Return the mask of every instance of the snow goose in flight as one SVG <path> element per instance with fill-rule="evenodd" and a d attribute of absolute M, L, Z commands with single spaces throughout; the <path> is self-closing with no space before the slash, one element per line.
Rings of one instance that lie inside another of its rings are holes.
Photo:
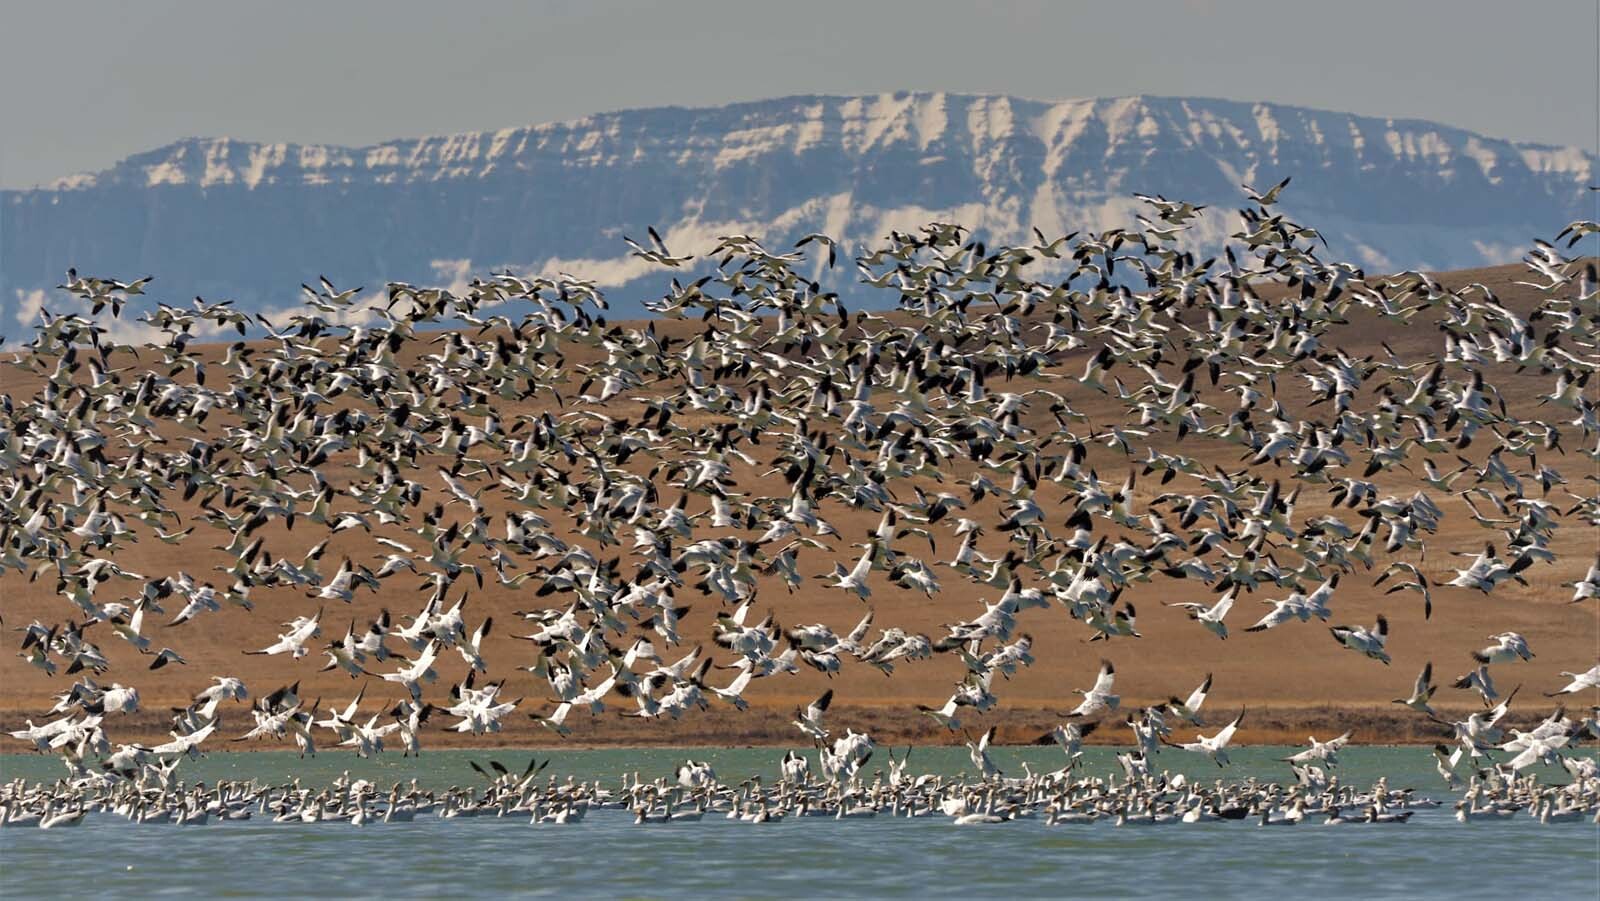
<path fill-rule="evenodd" d="M 1280 195 L 1290 182 L 1292 175 L 1277 183 L 1264 192 L 1259 192 L 1248 184 L 1242 184 L 1241 187 L 1245 190 L 1247 199 L 1263 207 L 1269 207 L 1277 203 Z"/>
<path fill-rule="evenodd" d="M 875 540 L 867 544 L 863 553 L 851 570 L 846 571 L 842 564 L 835 563 L 833 574 L 820 578 L 830 578 L 834 581 L 831 587 L 853 592 L 864 602 L 872 595 L 867 581 L 874 559 L 878 555 L 879 543 Z"/>
<path fill-rule="evenodd" d="M 987 782 L 1003 774 L 993 760 L 988 751 L 996 730 L 996 726 L 991 726 L 975 743 L 969 739 L 967 743 L 970 758 L 982 781 Z"/>
<path fill-rule="evenodd" d="M 1349 649 L 1359 652 L 1372 659 L 1378 660 L 1388 666 L 1391 660 L 1385 649 L 1388 632 L 1388 621 L 1381 613 L 1377 618 L 1375 626 L 1371 629 L 1361 626 L 1330 626 L 1330 632 L 1337 642 Z"/>
<path fill-rule="evenodd" d="M 1097 631 L 1089 641 L 1108 640 L 1112 637 L 1128 637 L 1139 638 L 1143 637 L 1136 629 L 1136 610 L 1131 601 L 1124 603 L 1123 607 L 1114 611 L 1109 617 L 1098 609 L 1092 609 L 1085 623 Z"/>
<path fill-rule="evenodd" d="M 199 756 L 198 746 L 214 733 L 217 723 L 213 720 L 200 728 L 183 736 L 173 731 L 171 740 L 148 749 L 151 754 L 160 755 L 186 755 L 193 759 Z"/>
<path fill-rule="evenodd" d="M 1322 761 L 1331 767 L 1337 765 L 1337 752 L 1349 743 L 1352 732 L 1348 731 L 1341 735 L 1325 742 L 1320 742 L 1313 736 L 1308 737 L 1310 747 L 1287 757 L 1281 760 L 1293 764 L 1302 765 L 1314 761 Z"/>
<path fill-rule="evenodd" d="M 1399 698 L 1393 699 L 1392 703 L 1400 704 L 1433 717 L 1435 713 L 1429 704 L 1430 699 L 1437 690 L 1437 685 L 1431 684 L 1432 670 L 1431 661 L 1426 663 L 1416 679 L 1413 689 L 1409 697 L 1403 699 Z"/>
<path fill-rule="evenodd" d="M 1181 224 L 1195 217 L 1201 211 L 1207 208 L 1206 205 L 1195 205 L 1186 201 L 1170 201 L 1160 194 L 1152 196 L 1135 192 L 1134 197 L 1154 207 L 1161 219 L 1177 224 Z M 1035 229 L 1036 235 L 1043 241 L 1042 235 Z"/>
<path fill-rule="evenodd" d="M 104 690 L 95 704 L 84 708 L 93 713 L 133 713 L 139 710 L 140 698 L 137 688 L 125 686 L 114 682 L 110 687 Z"/>
<path fill-rule="evenodd" d="M 1482 664 L 1487 664 L 1520 660 L 1525 661 L 1531 660 L 1535 656 L 1531 651 L 1524 637 L 1516 632 L 1504 632 L 1489 637 L 1494 644 L 1472 654 L 1473 659 Z"/>
<path fill-rule="evenodd" d="M 1105 372 L 1115 364 L 1116 358 L 1109 344 L 1103 346 L 1087 362 L 1082 376 L 1077 379 L 1080 384 L 1098 391 L 1103 394 L 1108 392 L 1104 379 Z"/>
<path fill-rule="evenodd" d="M 469 681 L 458 687 L 459 701 L 441 712 L 462 718 L 450 728 L 458 732 L 470 732 L 475 735 L 501 731 L 500 720 L 515 709 L 522 699 L 505 702 L 496 702 L 503 683 L 491 683 L 480 689 L 470 688 L 470 671 Z"/>
<path fill-rule="evenodd" d="M 325 646 L 324 651 L 328 657 L 328 663 L 318 671 L 327 672 L 336 669 L 344 670 L 352 679 L 368 674 L 362 665 L 365 655 L 356 650 L 357 640 L 353 632 L 354 622 L 352 619 L 343 638 L 329 643 Z"/>
<path fill-rule="evenodd" d="M 1600 688 L 1600 663 L 1583 673 L 1561 672 L 1560 675 L 1570 677 L 1571 681 L 1563 688 L 1557 691 L 1546 693 L 1546 697 L 1553 697 L 1561 695 L 1578 693 L 1589 689 Z"/>
<path fill-rule="evenodd" d="M 1188 751 L 1206 754 L 1220 767 L 1228 765 L 1230 761 L 1225 749 L 1231 741 L 1246 711 L 1242 710 L 1235 719 L 1212 737 L 1199 736 L 1194 742 L 1180 743 L 1164 742 L 1173 747 Z"/>
<path fill-rule="evenodd" d="M 1486 594 L 1490 593 L 1499 583 L 1513 578 L 1522 579 L 1514 570 L 1516 566 L 1532 559 L 1527 557 L 1520 558 L 1516 565 L 1509 565 L 1498 558 L 1493 543 L 1487 543 L 1482 552 L 1475 555 L 1457 553 L 1456 556 L 1474 556 L 1473 562 L 1465 569 L 1458 569 L 1455 576 L 1445 584 L 1455 587 L 1474 589 Z"/>
<path fill-rule="evenodd" d="M 129 619 L 125 623 L 119 618 L 113 618 L 110 622 L 111 627 L 117 635 L 125 640 L 141 653 L 148 653 L 151 643 L 150 638 L 142 634 L 143 617 L 146 605 L 142 603 L 138 603 Z"/>
<path fill-rule="evenodd" d="M 748 686 L 753 676 L 753 672 L 747 668 L 738 674 L 727 687 L 716 687 L 700 682 L 699 684 L 718 698 L 742 711 L 748 709 L 749 704 L 743 696 L 743 692 Z"/>
<path fill-rule="evenodd" d="M 652 248 L 645 248 L 627 236 L 623 236 L 623 240 L 633 249 L 631 255 L 638 257 L 646 261 L 671 268 L 677 268 L 693 260 L 694 256 L 674 256 L 666 249 L 663 240 L 651 225 L 647 230 Z"/>
<path fill-rule="evenodd" d="M 472 671 L 483 673 L 487 672 L 486 665 L 483 659 L 482 652 L 484 639 L 489 635 L 493 625 L 493 617 L 486 617 L 483 622 L 479 625 L 470 638 L 456 643 L 455 648 Z"/>
<path fill-rule="evenodd" d="M 1542 763 L 1548 766 L 1560 759 L 1557 752 L 1569 743 L 1571 737 L 1564 732 L 1556 734 L 1540 734 L 1541 730 L 1537 730 L 1533 733 L 1517 732 L 1513 740 L 1500 746 L 1501 750 L 1519 752 L 1509 763 L 1510 768 L 1519 772 L 1536 763 Z"/>
<path fill-rule="evenodd" d="M 1203 603 L 1187 602 L 1169 603 L 1168 606 L 1184 609 L 1191 620 L 1197 622 L 1220 639 L 1227 640 L 1228 630 L 1224 618 L 1231 609 L 1237 593 L 1236 589 L 1231 588 L 1209 607 Z"/>
<path fill-rule="evenodd" d="M 1589 567 L 1584 577 L 1568 584 L 1575 589 L 1570 602 L 1577 603 L 1590 599 L 1600 598 L 1600 554 L 1597 554 L 1594 562 Z"/>
<path fill-rule="evenodd" d="M 631 675 L 631 671 L 625 667 L 619 669 L 613 663 L 613 674 L 601 681 L 562 699 L 548 718 L 530 712 L 529 716 L 563 737 L 571 733 L 563 724 L 573 709 L 584 706 L 592 716 L 605 711 L 604 699 L 619 683 L 619 674 L 625 672 Z M 551 681 L 553 685 L 571 686 L 566 691 L 575 691 L 576 683 L 569 673 L 564 677 L 557 675 Z"/>
<path fill-rule="evenodd" d="M 308 617 L 297 617 L 285 625 L 288 631 L 280 634 L 277 642 L 260 650 L 241 652 L 247 655 L 274 655 L 290 653 L 295 660 L 310 653 L 306 643 L 312 638 L 321 634 L 319 622 L 321 614 L 320 608 L 316 616 Z"/>
<path fill-rule="evenodd" d="M 72 715 L 68 715 L 41 725 L 35 725 L 30 718 L 25 720 L 25 728 L 7 733 L 13 738 L 33 743 L 36 751 L 41 753 L 59 746 L 56 741 L 63 736 L 67 736 L 66 742 L 74 741 L 73 737 L 79 730 L 97 728 L 101 719 L 100 715 L 89 716 L 79 719 Z"/>
<path fill-rule="evenodd" d="M 438 675 L 433 666 L 438 654 L 438 644 L 434 641 L 429 641 L 415 660 L 394 672 L 381 674 L 384 680 L 397 683 L 406 687 L 415 703 L 421 703 L 421 684 L 434 682 Z"/>
<path fill-rule="evenodd" d="M 940 723 L 953 732 L 963 728 L 956 714 L 961 707 L 970 707 L 979 712 L 990 709 L 998 702 L 991 689 L 994 671 L 990 670 L 980 674 L 969 672 L 957 686 L 952 695 L 940 709 L 918 704 L 917 709 Z"/>
<path fill-rule="evenodd" d="M 1498 705 L 1486 711 L 1474 712 L 1464 720 L 1447 723 L 1452 729 L 1455 737 L 1466 751 L 1474 758 L 1481 757 L 1488 747 L 1500 742 L 1504 732 L 1496 725 L 1509 713 L 1509 705 L 1520 689 L 1520 687 L 1511 691 Z"/>
<path fill-rule="evenodd" d="M 1115 711 L 1120 705 L 1120 696 L 1113 694 L 1115 671 L 1113 663 L 1107 659 L 1103 659 L 1095 683 L 1089 691 L 1074 690 L 1083 696 L 1083 701 L 1070 712 L 1056 714 L 1068 718 L 1079 718 L 1091 716 L 1104 711 Z"/>
<path fill-rule="evenodd" d="M 1405 590 L 1416 590 L 1423 596 L 1425 620 L 1431 618 L 1432 601 L 1429 583 L 1425 575 L 1413 564 L 1403 561 L 1393 561 L 1374 582 L 1374 586 L 1381 584 L 1397 573 L 1405 573 L 1411 576 L 1409 580 L 1397 582 L 1384 592 L 1390 594 Z"/>
<path fill-rule="evenodd" d="M 829 737 L 829 733 L 823 723 L 824 715 L 834 697 L 834 691 L 830 688 L 803 709 L 796 708 L 794 725 L 809 737 L 819 741 Z"/>
<path fill-rule="evenodd" d="M 1464 690 L 1472 689 L 1477 691 L 1486 706 L 1492 705 L 1500 699 L 1488 666 L 1484 663 L 1480 665 L 1457 679 L 1452 684 L 1453 688 Z"/>
<path fill-rule="evenodd" d="M 1211 673 L 1207 673 L 1202 683 L 1190 693 L 1187 699 L 1181 701 L 1175 696 L 1170 698 L 1165 708 L 1168 713 L 1195 726 L 1205 726 L 1200 714 L 1200 709 L 1212 687 L 1213 677 Z"/>
<path fill-rule="evenodd" d="M 375 591 L 378 586 L 377 580 L 364 566 L 358 571 L 351 560 L 347 556 L 342 561 L 334 576 L 326 583 L 307 593 L 307 597 L 318 598 L 326 600 L 338 600 L 348 604 L 353 602 L 355 589 L 358 583 L 365 583 Z"/>
<path fill-rule="evenodd" d="M 1340 573 L 1334 573 L 1331 577 L 1320 585 L 1306 597 L 1306 605 L 1309 615 L 1314 615 L 1325 621 L 1330 614 L 1330 609 L 1328 605 L 1340 580 Z"/>
<path fill-rule="evenodd" d="M 1464 752 L 1462 748 L 1458 747 L 1452 750 L 1441 743 L 1436 743 L 1433 747 L 1436 770 L 1451 791 L 1459 789 L 1462 783 L 1454 771 Z"/>
<path fill-rule="evenodd" d="M 224 700 L 232 700 L 241 701 L 248 698 L 248 690 L 243 681 L 235 677 L 229 676 L 217 676 L 212 678 L 213 684 L 205 688 L 195 695 L 194 700 L 196 704 L 217 704 Z"/>
<path fill-rule="evenodd" d="M 1093 722 L 1081 723 L 1073 723 L 1057 724 L 1045 737 L 1053 740 L 1060 745 L 1070 761 L 1075 761 L 1082 756 L 1082 740 L 1098 727 L 1098 723 Z"/>
<path fill-rule="evenodd" d="M 1308 596 L 1292 590 L 1288 597 L 1275 601 L 1265 599 L 1264 603 L 1273 604 L 1273 608 L 1256 623 L 1245 630 L 1249 632 L 1261 632 L 1295 620 L 1306 622 L 1314 615 L 1326 621 L 1329 614 L 1325 608 L 1315 610 L 1310 603 Z"/>
<path fill-rule="evenodd" d="M 378 720 L 382 713 L 374 713 L 365 724 L 350 722 L 348 726 L 349 734 L 339 745 L 353 748 L 359 758 L 365 759 L 382 752 L 384 736 L 402 729 L 402 723 L 394 722 L 378 726 Z"/>
<path fill-rule="evenodd" d="M 422 726 L 426 721 L 434 708 L 431 704 L 417 704 L 408 699 L 402 699 L 388 712 L 395 720 L 395 725 L 400 736 L 403 748 L 402 757 L 420 756 L 420 734 Z"/>

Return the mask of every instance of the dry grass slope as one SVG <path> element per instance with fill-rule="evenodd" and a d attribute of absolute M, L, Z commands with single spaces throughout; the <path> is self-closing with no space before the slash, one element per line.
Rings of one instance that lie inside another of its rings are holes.
<path fill-rule="evenodd" d="M 1194 581 L 1161 580 L 1132 587 L 1123 597 L 1137 606 L 1140 638 L 1087 643 L 1088 630 L 1056 608 L 1024 614 L 1037 662 L 997 687 L 1002 703 L 991 715 L 971 719 L 974 729 L 998 722 L 1002 741 L 1031 742 L 1092 682 L 1101 657 L 1115 661 L 1124 710 L 1162 701 L 1213 673 L 1212 720 L 1250 708 L 1239 738 L 1247 742 L 1299 741 L 1307 731 L 1332 734 L 1353 726 L 1362 741 L 1434 742 L 1444 731 L 1388 702 L 1405 695 L 1422 664 L 1431 660 L 1442 683 L 1472 668 L 1468 654 L 1493 633 L 1511 629 L 1525 635 L 1538 657 L 1498 668 L 1503 690 L 1521 684 L 1527 701 L 1564 684 L 1557 672 L 1591 667 L 1600 643 L 1600 602 L 1572 606 L 1561 584 L 1579 577 L 1600 543 L 1595 529 L 1570 525 L 1560 531 L 1558 564 L 1533 569 L 1529 586 L 1506 585 L 1492 595 L 1437 587 L 1433 617 L 1425 622 L 1419 596 L 1372 586 L 1383 565 L 1347 574 L 1334 600 L 1335 622 L 1369 624 L 1382 612 L 1392 625 L 1390 667 L 1338 649 L 1320 623 L 1296 624 L 1264 634 L 1245 634 L 1272 588 L 1241 597 L 1230 619 L 1232 636 L 1221 642 L 1165 603 L 1215 600 L 1215 592 Z M 914 704 L 939 705 L 964 671 L 954 654 L 900 667 L 891 679 L 867 666 L 847 664 L 834 679 L 806 670 L 798 676 L 757 680 L 747 693 L 753 709 L 741 715 L 723 707 L 676 722 L 573 715 L 574 744 L 796 744 L 801 736 L 788 724 L 791 710 L 831 687 L 839 698 L 830 718 L 836 725 L 870 729 L 881 741 L 927 743 L 961 739 L 914 711 Z M 337 672 L 316 672 L 321 653 L 287 666 L 281 657 L 249 657 L 239 651 L 271 643 L 279 623 L 317 607 L 292 590 L 259 592 L 254 614 L 231 607 L 179 627 L 146 626 L 156 645 L 180 647 L 189 664 L 150 673 L 139 655 L 100 626 L 90 633 L 114 664 L 106 679 L 125 674 L 142 688 L 144 712 L 117 724 L 117 739 L 164 737 L 166 707 L 181 706 L 216 673 L 240 675 L 256 695 L 298 679 L 302 696 L 342 706 L 364 683 Z M 485 649 L 494 676 L 507 678 L 510 697 L 526 696 L 523 710 L 548 709 L 548 686 L 511 666 L 531 664 L 534 648 L 516 637 L 529 631 L 513 611 L 547 605 L 531 592 L 538 579 L 514 591 L 496 583 L 492 572 L 482 588 L 460 581 L 469 592 L 468 625 L 492 615 L 497 626 Z M 999 592 L 949 575 L 934 598 L 901 589 L 874 573 L 872 604 L 879 620 L 938 636 L 943 624 L 970 617 Z M 862 601 L 811 578 L 793 593 L 767 579 L 755 606 L 787 626 L 819 621 L 845 633 L 865 611 Z M 204 578 L 225 556 L 208 548 L 226 534 L 202 527 L 187 544 L 169 545 L 147 538 L 120 551 L 115 562 L 126 570 L 155 575 L 185 570 Z M 10 651 L 0 656 L 0 722 L 14 724 L 45 709 L 72 677 L 46 678 Z M 1354 356 L 1383 355 L 1384 344 L 1411 361 L 1436 356 L 1442 336 L 1427 326 L 1396 331 L 1369 318 L 1336 329 L 1332 341 Z M 391 579 L 381 594 L 360 590 L 351 605 L 327 602 L 323 638 L 337 638 L 351 622 L 358 631 L 384 607 L 402 620 L 421 604 L 411 575 Z M 64 617 L 52 573 L 32 582 L 13 572 L 0 581 L 0 608 L 7 629 Z M 1431 579 L 1446 580 L 1457 561 L 1446 552 L 1476 550 L 1487 535 L 1460 504 L 1441 500 L 1448 513 L 1426 556 L 1408 555 Z M 1450 273 L 1440 278 L 1452 286 L 1481 281 L 1513 307 L 1530 308 L 1533 292 L 1514 284 L 1526 271 L 1515 266 Z M 274 521 L 260 531 L 275 556 L 293 560 L 327 535 L 319 526 Z M 1154 446 L 1233 471 L 1242 465 L 1232 446 L 1165 436 Z M 846 558 L 878 523 L 878 514 L 835 506 L 827 514 L 842 534 L 832 544 Z M 1509 406 L 1530 412 L 1555 378 L 1530 372 L 1496 378 Z M 323 568 L 330 571 L 344 555 L 375 566 L 372 537 L 359 529 L 334 535 Z M 494 740 L 509 744 L 548 744 L 558 739 L 519 713 Z M 1140 465 L 1098 444 L 1089 462 L 1113 485 Z M 685 632 L 704 637 L 718 604 L 684 591 L 678 599 L 691 605 Z M 1554 461 L 1568 472 L 1574 492 L 1593 491 L 1594 465 L 1571 453 Z M 748 492 L 783 495 L 788 487 L 759 468 L 736 476 Z M 1306 521 L 1331 510 L 1325 489 L 1307 485 L 1295 516 Z M 38 390 L 38 382 L 6 366 L 0 369 L 0 389 L 16 397 Z M 1423 486 L 1406 470 L 1391 469 L 1376 479 L 1384 491 L 1407 494 Z M 1477 708 L 1476 695 L 1444 686 L 1435 700 L 1442 712 Z M 933 560 L 948 560 L 956 540 L 938 531 L 936 552 L 907 537 L 908 551 Z M 442 654 L 438 690 L 462 678 L 465 666 L 454 652 Z M 243 707 L 224 706 L 222 734 L 237 734 L 249 726 Z M 1092 420 L 1116 412 L 1114 401 L 1073 399 Z M 1290 407 L 1310 401 L 1303 384 L 1280 384 L 1280 398 Z M 991 498 L 964 513 L 991 525 L 1002 516 Z M 1128 729 L 1113 721 L 1095 735 L 1094 741 L 1128 743 Z M 1137 498 L 1146 503 L 1164 490 L 1155 474 L 1138 480 Z M 979 546 L 991 555 L 1004 553 L 1005 537 L 991 530 Z M 660 322 L 657 330 L 676 336 L 690 334 L 697 323 Z M 369 700 L 396 696 L 394 686 L 371 679 Z M 1044 486 L 1040 498 L 1055 521 L 1060 493 Z M 497 525 L 507 504 L 485 493 L 489 515 Z M 536 408 L 511 402 L 500 411 L 504 420 Z M 611 416 L 639 415 L 641 406 L 617 402 Z M 808 575 L 825 571 L 819 554 L 802 562 Z M 432 730 L 424 742 L 438 747 L 454 737 Z M 1035 406 L 1027 420 L 1046 428 L 1050 417 Z M 201 349 L 202 358 L 217 361 L 221 345 Z M 692 497 L 689 513 L 706 510 L 704 497 Z M 1589 695 L 1568 698 L 1575 705 L 1598 701 Z M 939 488 L 961 493 L 952 476 Z M 1077 372 L 1082 362 L 1070 360 L 1061 371 Z"/>

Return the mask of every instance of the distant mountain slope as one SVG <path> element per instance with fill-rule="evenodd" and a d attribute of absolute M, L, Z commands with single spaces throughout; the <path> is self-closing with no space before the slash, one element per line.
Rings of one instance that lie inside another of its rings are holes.
<path fill-rule="evenodd" d="M 597 115 L 574 121 L 351 148 L 191 139 L 130 158 L 106 171 L 0 197 L 0 333 L 16 333 L 71 265 L 100 275 L 157 275 L 153 294 L 180 300 L 195 293 L 267 310 L 293 303 L 296 283 L 324 272 L 341 285 L 376 285 L 387 279 L 448 284 L 466 271 L 562 269 L 598 279 L 626 311 L 645 296 L 624 287 L 646 269 L 628 256 L 620 237 L 656 224 L 675 251 L 704 251 L 714 235 L 749 231 L 776 246 L 816 229 L 861 242 L 938 217 L 958 221 L 993 239 L 1018 239 L 1034 225 L 1048 233 L 1132 224 L 1138 190 L 1214 205 L 1194 235 L 1204 245 L 1235 229 L 1240 181 L 1265 185 L 1292 174 L 1283 209 L 1324 232 L 1335 256 L 1378 268 L 1451 268 L 1504 262 L 1588 211 L 1585 187 L 1595 180 L 1595 157 L 1576 149 L 1512 143 L 1424 121 L 1380 119 L 1276 105 L 1201 99 L 1136 97 L 1048 102 L 999 97 L 915 93 L 858 97 L 794 97 L 708 109 L 660 108 Z"/>

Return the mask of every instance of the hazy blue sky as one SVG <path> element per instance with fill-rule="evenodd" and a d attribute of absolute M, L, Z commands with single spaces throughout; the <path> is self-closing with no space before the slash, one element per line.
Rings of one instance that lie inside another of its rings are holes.
<path fill-rule="evenodd" d="M 1597 150 L 1597 0 L 1369 0 L 1329 2 L 1055 2 L 975 3 L 970 0 L 750 2 L 304 2 L 280 0 L 250 4 L 188 2 L 5 2 L 0 23 L 0 186 L 19 187 L 106 166 L 131 153 L 191 135 L 349 144 L 569 118 L 597 111 L 668 104 L 708 105 L 796 93 L 851 93 L 906 89 L 1007 93 L 1042 99 L 1147 93 L 1274 101 L 1369 114 L 1433 119 L 1502 137 L 1577 145 Z"/>

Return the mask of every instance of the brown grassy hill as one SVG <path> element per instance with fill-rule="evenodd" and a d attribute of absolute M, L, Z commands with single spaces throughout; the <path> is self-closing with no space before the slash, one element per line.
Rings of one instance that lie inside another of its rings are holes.
<path fill-rule="evenodd" d="M 1420 596 L 1371 586 L 1384 565 L 1347 574 L 1334 598 L 1335 623 L 1370 624 L 1379 612 L 1390 618 L 1392 667 L 1337 648 L 1322 624 L 1292 624 L 1260 635 L 1243 632 L 1281 592 L 1268 588 L 1241 597 L 1229 618 L 1232 637 L 1220 642 L 1166 602 L 1215 600 L 1217 594 L 1197 582 L 1161 579 L 1131 588 L 1123 597 L 1137 606 L 1140 638 L 1088 643 L 1089 630 L 1059 609 L 1025 611 L 1020 629 L 1034 635 L 1036 664 L 996 687 L 1001 709 L 972 724 L 1001 723 L 1003 740 L 1029 740 L 1091 684 L 1102 656 L 1117 663 L 1117 686 L 1126 709 L 1185 693 L 1213 672 L 1212 719 L 1251 708 L 1240 735 L 1246 741 L 1300 740 L 1307 729 L 1336 732 L 1355 725 L 1361 740 L 1434 741 L 1441 730 L 1388 702 L 1405 695 L 1422 664 L 1434 662 L 1440 710 L 1477 708 L 1477 696 L 1446 683 L 1474 666 L 1468 655 L 1494 633 L 1514 629 L 1527 637 L 1537 659 L 1495 668 L 1503 692 L 1522 683 L 1521 711 L 1544 711 L 1537 694 L 1566 684 L 1557 673 L 1593 666 L 1600 643 L 1600 604 L 1569 605 L 1563 583 L 1579 577 L 1600 546 L 1598 531 L 1568 518 L 1554 546 L 1560 561 L 1528 571 L 1530 586 L 1506 585 L 1490 596 L 1437 586 L 1432 620 L 1424 622 Z M 573 743 L 797 743 L 787 713 L 832 686 L 837 694 L 833 723 L 871 729 L 882 739 L 925 742 L 959 739 L 915 712 L 914 704 L 940 705 L 964 670 L 954 654 L 898 667 L 892 678 L 851 661 L 831 680 L 815 672 L 756 681 L 747 693 L 753 709 L 740 715 L 724 707 L 674 723 L 573 715 Z M 303 696 L 343 705 L 363 684 L 336 672 L 320 673 L 321 653 L 296 662 L 239 653 L 271 643 L 283 621 L 315 610 L 318 604 L 289 589 L 258 591 L 254 613 L 229 608 L 175 628 L 146 626 L 157 647 L 172 645 L 190 664 L 145 672 L 146 662 L 102 626 L 88 633 L 114 662 L 104 679 L 138 684 L 146 711 L 115 727 L 114 737 L 160 735 L 165 707 L 182 704 L 214 675 L 237 674 L 258 694 L 299 679 Z M 464 579 L 454 590 L 469 589 L 468 626 L 492 614 L 496 627 L 486 650 L 492 676 L 506 678 L 510 696 L 525 696 L 523 710 L 548 709 L 548 686 L 513 668 L 533 662 L 534 648 L 515 637 L 530 631 L 512 611 L 566 603 L 532 595 L 537 579 L 515 591 L 496 584 L 491 571 L 482 589 Z M 943 624 L 973 616 L 1000 593 L 940 567 L 944 590 L 931 599 L 896 587 L 874 573 L 871 602 L 879 627 L 892 624 L 938 636 Z M 867 605 L 814 579 L 792 593 L 768 578 L 756 603 L 785 625 L 824 622 L 843 634 L 863 615 Z M 225 557 L 207 548 L 226 540 L 226 533 L 201 526 L 189 542 L 174 546 L 147 539 L 116 555 L 120 567 L 154 577 L 184 569 L 202 578 Z M 1442 348 L 1439 331 L 1422 324 L 1398 330 L 1367 317 L 1335 330 L 1331 341 L 1354 355 L 1385 354 L 1384 344 L 1408 361 L 1427 360 Z M 12 653 L 0 655 L 0 721 L 9 725 L 41 713 L 70 677 L 46 678 Z M 1425 556 L 1406 555 L 1432 578 L 1448 579 L 1458 561 L 1448 551 L 1476 551 L 1489 534 L 1470 518 L 1464 504 L 1427 489 L 1447 513 Z M 327 605 L 322 641 L 337 638 L 349 621 L 359 630 L 384 607 L 400 618 L 420 609 L 423 596 L 411 590 L 421 580 L 401 573 L 379 595 L 362 590 L 353 605 Z M 0 581 L 0 607 L 7 627 L 64 619 L 71 609 L 55 594 L 53 573 L 31 583 L 13 572 Z M 1526 270 L 1513 266 L 1450 273 L 1440 278 L 1450 286 L 1482 281 L 1513 307 L 1532 308 L 1534 292 L 1514 284 Z M 880 515 L 833 505 L 824 512 L 843 535 L 830 541 L 837 557 L 852 559 Z M 1553 375 L 1511 374 L 1498 367 L 1493 378 L 1511 407 L 1527 415 L 1554 383 Z M 274 556 L 296 559 L 327 533 L 317 525 L 272 523 L 261 531 Z M 1163 435 L 1153 446 L 1234 471 L 1242 466 L 1235 449 L 1216 442 Z M 356 529 L 334 536 L 322 569 L 326 575 L 343 555 L 370 564 L 377 555 L 370 536 Z M 689 643 L 707 642 L 717 603 L 685 590 L 678 600 L 693 603 L 683 630 Z M 1140 466 L 1119 452 L 1096 444 L 1089 460 L 1112 485 Z M 1553 459 L 1578 493 L 1594 491 L 1595 463 L 1573 452 Z M 497 739 L 512 744 L 554 742 L 552 734 L 518 714 Z M 931 560 L 949 560 L 958 540 L 936 530 L 937 549 L 909 536 L 901 550 Z M 1075 392 L 1072 403 L 1096 422 L 1122 418 L 1116 401 Z M 761 468 L 737 474 L 741 491 L 785 495 L 785 483 Z M 1324 487 L 1307 485 L 1295 514 L 1300 523 L 1331 510 Z M 1374 478 L 1385 491 L 1408 494 L 1420 487 L 1410 472 L 1394 468 Z M 0 391 L 23 397 L 37 386 L 11 366 L 0 369 Z M 465 672 L 460 656 L 444 651 L 435 696 Z M 1308 401 L 1305 385 L 1284 381 L 1278 395 L 1291 409 Z M 963 514 L 988 524 L 1000 520 L 999 505 L 989 498 Z M 248 727 L 243 708 L 227 706 L 221 731 L 234 735 Z M 1153 474 L 1136 485 L 1141 506 L 1165 490 Z M 370 701 L 396 697 L 397 688 L 374 678 L 366 692 Z M 803 573 L 821 575 L 830 561 L 815 553 L 800 560 Z M 979 547 L 994 556 L 1005 552 L 1005 536 L 990 532 Z M 485 491 L 485 501 L 497 530 L 506 502 Z M 1127 729 L 1110 723 L 1095 740 L 1127 742 Z M 662 322 L 656 328 L 673 336 L 691 333 L 697 323 Z M 1062 495 L 1055 486 L 1041 485 L 1041 503 L 1049 511 Z M 1047 432 L 1051 418 L 1036 406 L 1027 421 Z M 640 405 L 619 403 L 611 416 L 636 414 Z M 939 489 L 965 493 L 954 472 Z M 450 734 L 431 731 L 424 743 L 447 744 Z M 410 477 L 434 484 L 432 464 Z M 599 554 L 629 560 L 625 544 Z M 532 408 L 507 404 L 504 420 Z M 1080 372 L 1082 361 L 1068 360 L 1060 372 Z M 1600 697 L 1576 696 L 1572 704 L 1596 704 Z M 203 349 L 204 358 L 220 359 L 219 346 Z M 701 499 L 690 498 L 690 513 L 706 509 Z M 732 674 L 713 671 L 719 685 Z"/>

